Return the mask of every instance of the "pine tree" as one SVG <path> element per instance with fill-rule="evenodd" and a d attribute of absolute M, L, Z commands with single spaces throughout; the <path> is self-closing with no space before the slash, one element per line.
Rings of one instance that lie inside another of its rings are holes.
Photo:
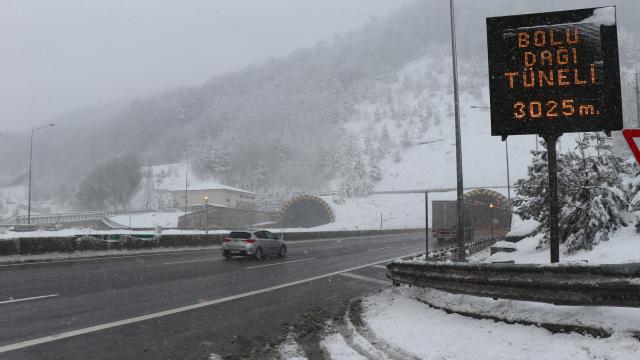
<path fill-rule="evenodd" d="M 412 144 L 412 143 L 408 130 L 405 129 L 405 130 L 402 135 L 401 143 L 401 147 L 404 149 L 405 149 L 409 148 Z"/>
<path fill-rule="evenodd" d="M 567 165 L 572 171 L 564 176 L 571 176 L 559 226 L 561 239 L 564 239 L 564 245 L 567 251 L 571 252 L 581 249 L 590 249 L 601 241 L 608 240 L 609 234 L 616 231 L 618 227 L 627 225 L 620 212 L 626 210 L 626 201 L 622 186 L 623 161 L 611 151 L 611 147 L 601 133 L 586 133 L 577 140 L 577 152 L 569 152 L 566 157 Z"/>
<path fill-rule="evenodd" d="M 353 166 L 343 177 L 340 192 L 343 197 L 365 197 L 371 193 L 373 189 L 363 161 L 358 157 L 354 162 Z"/>
<path fill-rule="evenodd" d="M 573 252 L 580 249 L 590 249 L 601 241 L 608 240 L 609 234 L 626 224 L 620 212 L 625 210 L 627 202 L 622 187 L 621 175 L 625 171 L 622 160 L 613 153 L 605 138 L 600 134 L 586 134 L 577 140 L 576 152 L 570 151 L 564 154 L 558 154 L 558 197 L 561 207 L 559 225 L 560 240 L 566 252 Z M 540 242 L 540 247 L 548 243 L 549 239 L 547 150 L 533 151 L 533 159 L 526 178 L 518 180 L 516 184 L 517 197 L 514 202 L 515 212 L 524 219 L 534 219 L 542 224 L 538 230 L 544 234 Z"/>
<path fill-rule="evenodd" d="M 381 159 L 385 157 L 395 146 L 388 129 L 384 124 L 379 140 L 378 155 Z"/>
<path fill-rule="evenodd" d="M 370 178 L 373 183 L 376 183 L 382 180 L 382 171 L 378 165 L 377 163 L 371 163 L 369 167 L 370 167 L 369 174 Z"/>
<path fill-rule="evenodd" d="M 396 163 L 400 163 L 402 161 L 402 157 L 399 149 L 395 149 L 393 153 L 393 161 Z"/>

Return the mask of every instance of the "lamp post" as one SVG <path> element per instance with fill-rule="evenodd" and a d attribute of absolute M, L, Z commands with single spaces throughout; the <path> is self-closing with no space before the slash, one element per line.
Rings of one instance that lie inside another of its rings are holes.
<path fill-rule="evenodd" d="M 33 145 L 34 133 L 38 130 L 45 128 L 54 126 L 54 124 L 49 124 L 31 130 L 30 146 L 29 169 L 29 173 L 28 196 L 28 213 L 27 224 L 30 225 L 31 207 L 32 185 L 32 173 Z"/>
<path fill-rule="evenodd" d="M 494 237 L 494 211 L 494 207 L 493 203 L 490 203 L 489 206 L 491 210 L 490 211 L 491 218 L 490 221 L 491 237 L 491 241 L 493 241 Z"/>
<path fill-rule="evenodd" d="M 206 195 L 204 196 L 205 210 L 205 233 L 207 236 L 208 232 L 208 195 Z"/>
<path fill-rule="evenodd" d="M 453 79 L 454 101 L 455 136 L 456 144 L 456 181 L 457 199 L 457 242 L 456 261 L 465 261 L 465 235 L 464 212 L 464 193 L 463 178 L 462 155 L 461 133 L 460 114 L 459 104 L 458 81 L 457 56 L 456 45 L 454 7 L 453 0 L 449 0 L 450 12 L 451 40 Z"/>

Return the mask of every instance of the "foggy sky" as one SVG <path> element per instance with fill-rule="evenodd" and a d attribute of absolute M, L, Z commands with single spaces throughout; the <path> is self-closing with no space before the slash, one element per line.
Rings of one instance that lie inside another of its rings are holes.
<path fill-rule="evenodd" d="M 297 48 L 311 46 L 321 39 L 330 40 L 335 34 L 358 28 L 372 17 L 380 17 L 408 2 L 403 0 L 132 0 L 4 0 L 0 2 L 0 78 L 3 84 L 0 88 L 0 131 L 22 131 L 49 121 L 53 118 L 75 109 L 143 96 L 176 86 L 199 85 L 214 76 L 292 52 Z"/>

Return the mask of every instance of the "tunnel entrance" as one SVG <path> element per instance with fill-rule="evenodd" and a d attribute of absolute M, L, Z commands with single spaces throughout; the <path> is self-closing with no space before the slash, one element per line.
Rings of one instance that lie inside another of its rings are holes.
<path fill-rule="evenodd" d="M 510 209 L 507 199 L 501 194 L 495 191 L 486 189 L 477 189 L 464 194 L 464 203 L 466 216 L 465 219 L 465 226 L 471 226 L 474 230 L 475 237 L 488 237 L 493 235 L 495 237 L 503 237 L 510 229 Z"/>
<path fill-rule="evenodd" d="M 301 227 L 306 228 L 318 226 L 334 222 L 335 218 L 333 211 L 330 207 L 324 200 L 317 196 L 303 195 L 292 199 L 284 204 L 278 214 L 277 222 L 283 227 Z"/>

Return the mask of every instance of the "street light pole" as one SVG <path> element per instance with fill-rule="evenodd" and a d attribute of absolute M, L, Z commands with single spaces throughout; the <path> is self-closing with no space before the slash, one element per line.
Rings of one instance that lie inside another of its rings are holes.
<path fill-rule="evenodd" d="M 33 145 L 34 133 L 38 130 L 48 127 L 54 126 L 54 124 L 49 124 L 31 130 L 30 147 L 29 168 L 29 172 L 28 195 L 28 213 L 27 224 L 30 225 L 31 209 L 32 186 L 32 169 L 33 149 Z"/>
<path fill-rule="evenodd" d="M 206 195 L 204 196 L 205 206 L 205 233 L 207 236 L 208 232 L 208 195 Z"/>
<path fill-rule="evenodd" d="M 493 241 L 494 237 L 494 207 L 493 203 L 490 203 L 490 209 L 491 217 L 490 221 L 491 237 L 491 241 Z"/>
<path fill-rule="evenodd" d="M 456 150 L 457 191 L 457 248 L 456 261 L 465 261 L 465 246 L 464 211 L 464 194 L 462 160 L 461 135 L 460 122 L 458 84 L 457 61 L 456 45 L 454 7 L 453 0 L 450 0 L 450 15 L 451 37 L 452 56 L 453 76 L 454 103 L 455 109 L 455 128 Z"/>

